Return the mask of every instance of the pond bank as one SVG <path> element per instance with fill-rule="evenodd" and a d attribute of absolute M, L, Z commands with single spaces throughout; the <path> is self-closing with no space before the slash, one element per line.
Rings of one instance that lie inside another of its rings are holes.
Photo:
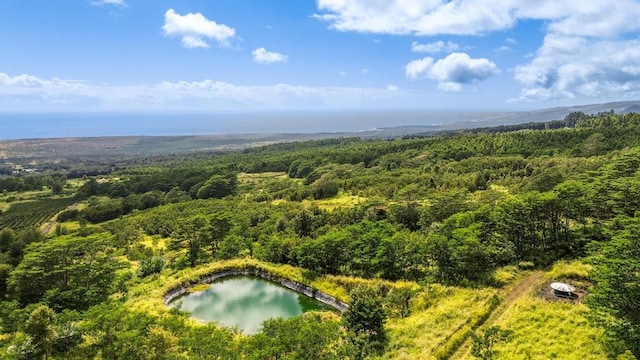
<path fill-rule="evenodd" d="M 316 300 L 341 312 L 345 311 L 349 305 L 338 300 L 334 297 L 316 289 L 288 279 L 279 277 L 258 269 L 248 269 L 233 269 L 220 271 L 205 275 L 201 277 L 195 282 L 177 287 L 168 291 L 164 296 L 164 304 L 167 305 L 175 299 L 187 293 L 189 288 L 198 284 L 206 284 L 225 277 L 234 276 L 253 276 L 261 278 L 280 285 L 284 287 L 307 296 Z"/>

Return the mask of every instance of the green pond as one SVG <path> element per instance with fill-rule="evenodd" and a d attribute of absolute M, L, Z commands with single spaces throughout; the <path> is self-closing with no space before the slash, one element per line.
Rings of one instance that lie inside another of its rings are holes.
<path fill-rule="evenodd" d="M 239 276 L 241 277 L 227 277 L 213 282 L 207 290 L 187 294 L 176 300 L 180 310 L 189 312 L 193 318 L 207 322 L 215 322 L 228 327 L 238 327 L 244 334 L 254 334 L 260 331 L 263 320 L 274 318 L 289 318 L 313 310 L 324 310 L 328 307 L 316 300 L 276 284 L 257 277 Z"/>

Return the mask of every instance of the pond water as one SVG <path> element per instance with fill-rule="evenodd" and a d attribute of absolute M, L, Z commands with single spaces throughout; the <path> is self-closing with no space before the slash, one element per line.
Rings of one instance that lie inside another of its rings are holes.
<path fill-rule="evenodd" d="M 328 309 L 325 305 L 316 300 L 260 278 L 254 277 L 241 276 L 223 278 L 212 283 L 208 289 L 183 296 L 176 300 L 180 310 L 187 311 L 196 319 L 207 322 L 216 322 L 222 325 L 231 327 L 236 326 L 246 334 L 254 334 L 260 331 L 262 322 L 267 319 L 280 317 L 289 318 L 313 310 L 321 310 Z"/>

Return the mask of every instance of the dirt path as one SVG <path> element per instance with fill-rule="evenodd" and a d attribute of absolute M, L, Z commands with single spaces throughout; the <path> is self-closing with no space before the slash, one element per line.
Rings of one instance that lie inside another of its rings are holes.
<path fill-rule="evenodd" d="M 43 227 L 41 231 L 44 236 L 47 236 L 53 229 L 58 223 L 55 219 L 60 212 L 59 212 L 50 219 L 45 223 L 44 222 Z M 73 210 L 77 209 L 78 205 L 78 203 L 77 202 L 70 205 L 64 210 L 63 211 L 69 210 Z"/>
<path fill-rule="evenodd" d="M 544 273 L 541 271 L 535 271 L 526 277 L 510 286 L 506 287 L 499 292 L 503 300 L 484 323 L 474 331 L 482 333 L 481 332 L 495 324 L 498 319 L 509 309 L 511 308 L 518 299 L 529 294 L 532 289 L 540 284 L 544 279 Z M 470 337 L 465 340 L 465 341 L 450 358 L 453 360 L 469 358 L 472 342 Z"/>

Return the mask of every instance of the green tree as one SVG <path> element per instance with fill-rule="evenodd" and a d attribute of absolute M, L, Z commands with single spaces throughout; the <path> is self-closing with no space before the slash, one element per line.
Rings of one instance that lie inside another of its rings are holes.
<path fill-rule="evenodd" d="M 112 240 L 109 234 L 105 232 L 101 232 L 85 237 L 80 237 L 72 235 L 57 237 L 45 242 L 33 243 L 26 250 L 24 258 L 11 274 L 9 280 L 9 285 L 11 296 L 24 305 L 44 301 L 55 309 L 77 309 L 82 310 L 105 300 L 111 291 L 111 284 L 115 276 L 115 271 L 122 266 L 113 256 L 109 249 L 109 244 Z"/>
<path fill-rule="evenodd" d="M 308 269 L 322 273 L 334 274 L 338 274 L 340 270 L 347 262 L 349 258 L 349 242 L 348 233 L 344 231 L 334 231 L 313 240 L 307 240 L 297 247 L 296 252 L 299 265 Z"/>
<path fill-rule="evenodd" d="M 3 301 L 5 299 L 7 292 L 7 283 L 12 267 L 9 265 L 0 263 L 0 301 Z"/>
<path fill-rule="evenodd" d="M 25 325 L 25 333 L 31 336 L 33 340 L 33 346 L 37 349 L 38 353 L 44 354 L 45 359 L 49 359 L 56 336 L 54 329 L 54 326 L 56 314 L 52 309 L 45 305 L 41 305 L 32 311 Z"/>
<path fill-rule="evenodd" d="M 9 251 L 10 248 L 16 239 L 16 235 L 14 231 L 10 228 L 4 228 L 0 233 L 0 253 Z"/>
<path fill-rule="evenodd" d="M 53 194 L 60 194 L 62 193 L 64 188 L 64 184 L 62 180 L 58 179 L 55 179 L 51 184 L 51 189 Z"/>
<path fill-rule="evenodd" d="M 342 332 L 337 321 L 324 319 L 319 313 L 308 313 L 303 315 L 289 319 L 269 319 L 264 322 L 262 332 L 249 338 L 244 342 L 242 350 L 247 359 L 280 359 L 303 360 L 309 359 L 330 360 L 336 360 L 345 358 L 341 354 L 340 343 Z"/>
<path fill-rule="evenodd" d="M 418 204 L 414 202 L 408 202 L 408 203 L 396 205 L 391 206 L 391 217 L 395 222 L 400 224 L 406 228 L 411 231 L 417 231 L 420 227 L 419 223 L 420 219 L 420 209 Z"/>
<path fill-rule="evenodd" d="M 215 214 L 209 221 L 209 225 L 210 235 L 208 238 L 210 244 L 211 250 L 211 256 L 215 257 L 216 253 L 220 248 L 221 243 L 223 240 L 229 233 L 233 226 L 233 224 L 228 216 L 221 214 Z"/>
<path fill-rule="evenodd" d="M 187 253 L 187 256 L 190 266 L 193 267 L 197 264 L 202 248 L 208 241 L 210 237 L 210 233 L 208 230 L 208 220 L 202 215 L 194 215 L 196 216 L 181 220 L 172 236 L 172 246 L 179 248 L 186 249 Z"/>
<path fill-rule="evenodd" d="M 403 318 L 409 316 L 410 312 L 410 304 L 411 300 L 415 293 L 414 289 L 404 286 L 400 287 L 395 287 L 391 289 L 385 298 L 385 303 L 386 313 L 391 317 L 399 317 Z"/>
<path fill-rule="evenodd" d="M 472 355 L 477 358 L 483 360 L 489 360 L 494 359 L 498 352 L 493 348 L 496 344 L 507 341 L 510 339 L 513 333 L 511 330 L 504 330 L 497 326 L 492 326 L 484 331 L 483 335 L 479 336 L 473 332 L 471 333 L 472 341 Z"/>
<path fill-rule="evenodd" d="M 348 333 L 349 340 L 356 350 L 354 354 L 357 359 L 363 358 L 368 355 L 381 353 L 384 349 L 388 340 L 384 325 L 386 318 L 381 298 L 372 287 L 360 285 L 354 288 L 350 294 L 350 300 L 348 309 L 343 314 L 343 321 Z"/>
<path fill-rule="evenodd" d="M 152 256 L 152 257 L 141 260 L 139 266 L 138 273 L 139 277 L 145 277 L 156 273 L 160 273 L 163 269 L 165 264 L 164 258 L 161 256 Z"/>
<path fill-rule="evenodd" d="M 197 191 L 196 197 L 201 199 L 212 198 L 222 198 L 229 195 L 235 194 L 237 190 L 237 178 L 236 174 L 219 175 L 217 174 L 210 177 Z"/>
<path fill-rule="evenodd" d="M 595 271 L 592 276 L 597 284 L 591 290 L 591 294 L 586 301 L 593 310 L 593 318 L 600 326 L 604 327 L 610 338 L 620 340 L 636 357 L 640 357 L 640 218 L 618 218 L 619 224 L 622 228 L 615 233 L 610 242 L 604 244 L 602 250 L 594 254 L 593 261 L 595 265 Z"/>
<path fill-rule="evenodd" d="M 170 331 L 161 326 L 155 325 L 149 328 L 144 340 L 144 358 L 151 360 L 161 360 L 174 358 L 178 349 L 178 337 Z"/>
<path fill-rule="evenodd" d="M 211 359 L 213 353 L 219 359 L 234 359 L 238 357 L 239 350 L 235 349 L 233 339 L 234 333 L 228 328 L 219 326 L 215 324 L 209 324 L 190 327 L 186 333 L 181 336 L 181 341 L 188 349 L 189 358 L 206 360 Z"/>
<path fill-rule="evenodd" d="M 167 192 L 164 198 L 164 202 L 169 204 L 183 202 L 181 201 L 186 201 L 191 200 L 191 198 L 187 192 L 183 190 L 178 187 L 174 187 L 168 192 Z"/>
<path fill-rule="evenodd" d="M 20 241 L 27 245 L 34 242 L 39 242 L 45 239 L 43 235 L 39 229 L 35 227 L 29 227 L 20 233 L 19 240 Z"/>
<path fill-rule="evenodd" d="M 219 251 L 216 256 L 221 259 L 229 259 L 237 257 L 244 255 L 249 255 L 251 250 L 251 243 L 248 239 L 238 235 L 229 235 L 221 242 Z"/>

